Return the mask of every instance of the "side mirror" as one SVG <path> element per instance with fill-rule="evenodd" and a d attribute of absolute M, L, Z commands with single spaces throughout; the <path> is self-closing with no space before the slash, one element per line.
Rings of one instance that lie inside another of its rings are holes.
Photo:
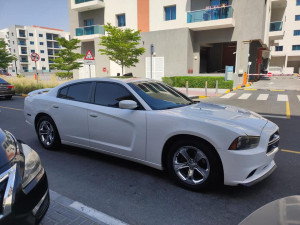
<path fill-rule="evenodd" d="M 122 100 L 124 101 L 120 101 L 119 104 L 119 108 L 122 109 L 136 109 L 138 107 L 136 102 L 132 100 Z"/>

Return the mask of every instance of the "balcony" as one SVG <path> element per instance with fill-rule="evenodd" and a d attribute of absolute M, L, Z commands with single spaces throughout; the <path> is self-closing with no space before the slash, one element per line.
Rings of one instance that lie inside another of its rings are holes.
<path fill-rule="evenodd" d="M 106 7 L 105 6 L 105 4 L 103 0 L 72 0 L 71 5 L 71 9 L 80 12 L 92 10 L 102 8 Z"/>
<path fill-rule="evenodd" d="M 188 27 L 192 30 L 198 31 L 199 30 L 207 30 L 225 28 L 231 28 L 235 26 L 235 23 L 233 17 L 233 10 L 232 6 L 227 6 L 225 7 L 218 7 L 203 9 L 204 10 L 191 11 L 187 13 L 187 21 Z"/>
<path fill-rule="evenodd" d="M 271 22 L 270 24 L 270 28 L 269 37 L 271 41 L 274 40 L 278 40 L 283 39 L 284 34 L 283 27 L 283 22 L 281 21 L 277 21 L 275 22 Z"/>
<path fill-rule="evenodd" d="M 87 41 L 93 40 L 96 37 L 100 37 L 100 35 L 104 35 L 105 33 L 104 27 L 101 25 L 96 25 L 92 26 L 88 26 L 84 27 L 76 28 L 76 36 L 82 41 L 86 40 Z"/>
<path fill-rule="evenodd" d="M 272 3 L 272 8 L 278 8 L 276 9 L 281 8 L 286 8 L 287 6 L 287 0 L 272 0 L 271 5 Z"/>

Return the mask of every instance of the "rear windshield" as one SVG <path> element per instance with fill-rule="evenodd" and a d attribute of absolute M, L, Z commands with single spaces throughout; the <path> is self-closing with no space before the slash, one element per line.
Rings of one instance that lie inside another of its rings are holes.
<path fill-rule="evenodd" d="M 8 84 L 8 82 L 1 78 L 0 79 L 0 84 Z"/>

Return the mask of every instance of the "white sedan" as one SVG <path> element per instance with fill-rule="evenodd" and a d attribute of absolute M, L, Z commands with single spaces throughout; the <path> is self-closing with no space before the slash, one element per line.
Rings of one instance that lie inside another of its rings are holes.
<path fill-rule="evenodd" d="M 27 122 L 34 127 L 40 142 L 46 149 L 53 149 L 60 144 L 75 146 L 112 155 L 147 165 L 159 169 L 167 169 L 171 177 L 180 184 L 191 189 L 197 190 L 221 183 L 228 185 L 251 185 L 265 178 L 273 172 L 276 167 L 274 156 L 278 150 L 279 136 L 278 126 L 257 114 L 253 112 L 230 106 L 201 103 L 196 103 L 181 93 L 169 86 L 161 82 L 143 79 L 117 79 L 95 78 L 71 81 L 49 90 L 40 90 L 31 92 L 25 100 L 24 113 Z"/>

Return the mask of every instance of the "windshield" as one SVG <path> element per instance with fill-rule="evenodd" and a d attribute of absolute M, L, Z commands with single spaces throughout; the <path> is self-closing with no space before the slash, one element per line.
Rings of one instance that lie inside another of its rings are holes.
<path fill-rule="evenodd" d="M 163 83 L 159 82 L 147 81 L 142 81 L 144 82 L 140 82 L 128 83 L 129 86 L 134 89 L 145 102 L 154 110 L 159 110 L 175 108 L 193 104 L 194 102 L 186 96 L 173 88 Z"/>

